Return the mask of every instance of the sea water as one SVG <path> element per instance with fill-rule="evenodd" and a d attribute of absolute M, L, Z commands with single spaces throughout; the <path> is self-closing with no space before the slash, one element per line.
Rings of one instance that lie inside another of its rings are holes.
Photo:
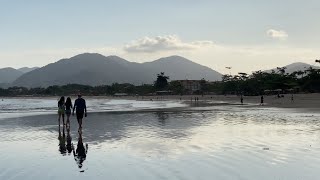
<path fill-rule="evenodd" d="M 37 115 L 46 114 L 57 114 L 58 106 L 58 102 L 59 98 L 2 98 L 0 101 L 0 119 L 12 117 L 20 117 Z M 159 109 L 172 108 L 185 107 L 188 106 L 180 101 L 171 101 L 173 100 L 162 101 L 144 100 L 144 101 L 121 99 L 110 99 L 101 97 L 99 98 L 88 98 L 87 101 L 88 112 L 117 112 L 132 111 L 154 109 Z"/>

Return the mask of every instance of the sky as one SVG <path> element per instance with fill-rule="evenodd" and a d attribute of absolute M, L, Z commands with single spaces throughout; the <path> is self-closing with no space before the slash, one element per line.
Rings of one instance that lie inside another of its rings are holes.
<path fill-rule="evenodd" d="M 230 73 L 225 67 L 232 67 L 231 73 L 245 72 L 250 73 L 257 70 L 262 70 L 286 65 L 295 62 L 304 62 L 314 65 L 315 59 L 320 59 L 320 1 L 316 0 L 303 1 L 299 0 L 226 0 L 222 1 L 214 0 L 120 0 L 115 1 L 103 0 L 57 0 L 53 1 L 45 0 L 30 0 L 26 1 L 10 0 L 0 0 L 0 68 L 7 67 L 19 68 L 36 66 L 41 67 L 64 58 L 68 58 L 84 52 L 99 53 L 105 55 L 116 55 L 134 62 L 146 62 L 173 55 L 179 55 L 223 73 Z"/>

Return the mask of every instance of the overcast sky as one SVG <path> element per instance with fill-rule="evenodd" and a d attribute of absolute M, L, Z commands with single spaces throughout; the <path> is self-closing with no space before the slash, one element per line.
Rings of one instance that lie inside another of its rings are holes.
<path fill-rule="evenodd" d="M 229 71 L 224 68 L 231 65 L 233 73 L 245 72 L 282 66 L 298 61 L 313 64 L 315 59 L 320 59 L 320 1 L 316 0 L 226 0 L 222 1 L 214 0 L 111 0 L 57 0 L 53 1 L 45 0 L 30 0 L 26 1 L 10 0 L 0 0 L 0 68 L 9 66 L 17 68 L 25 66 L 43 66 L 63 58 L 68 58 L 80 53 L 89 52 L 96 52 L 105 55 L 117 55 L 131 61 L 140 62 L 151 61 L 165 56 L 176 55 L 181 55 L 193 61 L 224 73 Z"/>

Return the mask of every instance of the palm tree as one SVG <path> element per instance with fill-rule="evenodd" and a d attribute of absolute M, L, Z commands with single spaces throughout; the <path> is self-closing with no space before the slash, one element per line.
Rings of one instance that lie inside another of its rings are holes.
<path fill-rule="evenodd" d="M 165 76 L 164 72 L 159 73 L 161 74 L 157 74 L 157 80 L 155 82 L 155 84 L 154 84 L 157 90 L 163 90 L 168 87 L 168 83 L 169 77 L 167 76 Z"/>
<path fill-rule="evenodd" d="M 249 74 L 240 72 L 237 74 L 239 74 L 241 79 L 244 80 L 248 79 L 248 75 Z"/>
<path fill-rule="evenodd" d="M 228 74 L 226 74 L 222 76 L 222 81 L 225 82 L 230 81 L 232 78 L 232 76 Z"/>

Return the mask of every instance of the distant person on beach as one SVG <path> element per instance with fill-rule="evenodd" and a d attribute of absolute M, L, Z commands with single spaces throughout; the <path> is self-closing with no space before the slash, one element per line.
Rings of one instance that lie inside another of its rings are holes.
<path fill-rule="evenodd" d="M 66 125 L 70 126 L 70 120 L 71 112 L 73 107 L 72 102 L 70 97 L 68 97 L 65 104 L 66 111 L 65 111 L 67 118 L 67 120 Z"/>
<path fill-rule="evenodd" d="M 243 95 L 241 95 L 241 99 L 240 99 L 242 106 L 243 104 Z"/>
<path fill-rule="evenodd" d="M 293 104 L 294 100 L 294 95 L 292 93 L 291 97 L 291 101 Z"/>
<path fill-rule="evenodd" d="M 261 100 L 260 105 L 264 105 L 264 97 L 265 96 L 261 95 Z"/>
<path fill-rule="evenodd" d="M 58 102 L 58 111 L 59 119 L 58 117 L 59 124 L 60 126 L 60 122 L 62 116 L 63 121 L 63 124 L 65 124 L 65 99 L 63 95 Z"/>
<path fill-rule="evenodd" d="M 82 119 L 85 117 L 83 116 L 87 117 L 87 114 L 86 101 L 83 99 L 81 94 L 79 94 L 78 97 L 78 99 L 76 99 L 74 104 L 73 111 L 73 116 L 74 114 L 75 109 L 76 111 L 76 115 L 79 126 L 79 128 L 82 128 Z"/>

